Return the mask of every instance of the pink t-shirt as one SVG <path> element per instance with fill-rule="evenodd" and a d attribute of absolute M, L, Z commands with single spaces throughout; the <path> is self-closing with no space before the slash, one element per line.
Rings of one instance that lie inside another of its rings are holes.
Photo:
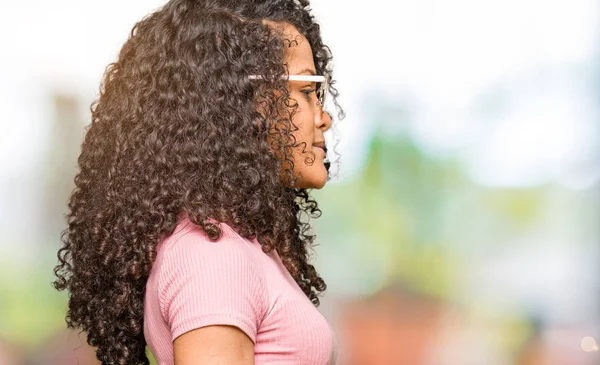
<path fill-rule="evenodd" d="M 326 320 L 305 295 L 291 276 L 275 251 L 265 254 L 257 240 L 249 240 L 240 236 L 229 225 L 221 224 L 223 235 L 219 241 L 211 242 L 200 227 L 184 218 L 178 225 L 173 234 L 167 237 L 159 244 L 157 257 L 147 283 L 144 306 L 144 336 L 159 365 L 174 365 L 173 341 L 179 336 L 191 330 L 210 325 L 231 325 L 240 328 L 254 343 L 255 365 L 331 365 L 335 363 L 335 337 L 331 327 Z"/>

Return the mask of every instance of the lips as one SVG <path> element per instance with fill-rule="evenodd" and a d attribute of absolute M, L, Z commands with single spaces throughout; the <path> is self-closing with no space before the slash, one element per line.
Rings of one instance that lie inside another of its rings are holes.
<path fill-rule="evenodd" d="M 316 147 L 322 149 L 325 155 L 327 154 L 327 148 L 324 142 L 322 140 L 321 142 L 317 142 L 313 143 L 313 147 Z"/>
<path fill-rule="evenodd" d="M 313 144 L 313 147 L 320 149 L 323 151 L 325 157 L 327 154 L 327 149 L 324 145 L 323 147 L 318 146 L 314 146 Z"/>
<path fill-rule="evenodd" d="M 330 166 L 330 162 L 328 161 L 327 154 L 327 148 L 324 141 L 319 141 L 321 142 L 317 142 L 313 143 L 313 147 L 315 147 L 321 149 L 323 152 L 324 159 L 323 162 L 326 170 L 329 174 Z"/>

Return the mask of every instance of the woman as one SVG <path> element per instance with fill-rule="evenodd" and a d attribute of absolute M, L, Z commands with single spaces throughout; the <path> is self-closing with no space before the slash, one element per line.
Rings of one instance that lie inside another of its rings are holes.
<path fill-rule="evenodd" d="M 325 93 L 329 91 L 342 119 L 344 114 L 336 101 L 337 91 L 332 86 L 331 53 L 321 40 L 319 27 L 310 13 L 308 0 L 173 0 L 135 25 L 116 62 L 108 66 L 98 100 L 92 106 L 92 122 L 83 141 L 75 187 L 69 202 L 68 227 L 63 234 L 54 287 L 70 291 L 67 325 L 84 330 L 103 364 L 147 364 L 146 343 L 160 365 L 215 364 L 333 364 L 335 335 L 315 307 L 327 285 L 307 259 L 315 237 L 310 230 L 309 219 L 321 215 L 316 201 L 308 195 L 311 188 L 323 188 L 329 176 L 323 133 L 331 127 L 332 119 L 323 109 Z"/>

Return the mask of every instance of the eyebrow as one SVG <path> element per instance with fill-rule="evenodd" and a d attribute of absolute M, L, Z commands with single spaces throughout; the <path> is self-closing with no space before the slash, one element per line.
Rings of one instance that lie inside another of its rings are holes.
<path fill-rule="evenodd" d="M 297 74 L 307 74 L 307 73 L 314 76 L 315 74 L 316 76 L 316 71 L 310 68 L 306 68 L 302 70 Z"/>

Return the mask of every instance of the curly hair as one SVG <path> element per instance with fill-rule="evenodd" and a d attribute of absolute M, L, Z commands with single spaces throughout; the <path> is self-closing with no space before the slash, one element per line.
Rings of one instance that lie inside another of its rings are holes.
<path fill-rule="evenodd" d="M 291 99 L 286 83 L 285 44 L 282 33 L 265 21 L 284 22 L 294 25 L 311 43 L 317 73 L 327 76 L 336 107 L 343 113 L 335 98 L 339 93 L 332 85 L 331 50 L 322 43 L 319 26 L 311 15 L 308 0 L 173 0 L 135 24 L 116 61 L 106 68 L 98 97 L 90 107 L 92 118 L 83 140 L 74 189 L 68 202 L 67 227 L 62 233 L 54 287 L 70 292 L 66 321 L 68 326 L 86 331 L 89 344 L 97 348 L 97 358 L 106 365 L 149 364 L 143 331 L 144 293 L 159 241 L 173 232 L 182 213 L 205 231 L 212 241 L 221 237 L 220 223 L 227 223 L 245 238 L 257 238 L 265 252 L 276 250 L 292 276 L 314 305 L 319 306 L 319 295 L 327 286 L 309 261 L 308 248 L 312 247 L 315 237 L 311 232 L 310 218 L 319 218 L 321 211 L 306 189 L 294 187 L 292 151 L 297 145 L 292 132 L 297 128 L 292 121 L 297 104 Z M 260 81 L 248 79 L 250 74 L 262 75 Z"/>

